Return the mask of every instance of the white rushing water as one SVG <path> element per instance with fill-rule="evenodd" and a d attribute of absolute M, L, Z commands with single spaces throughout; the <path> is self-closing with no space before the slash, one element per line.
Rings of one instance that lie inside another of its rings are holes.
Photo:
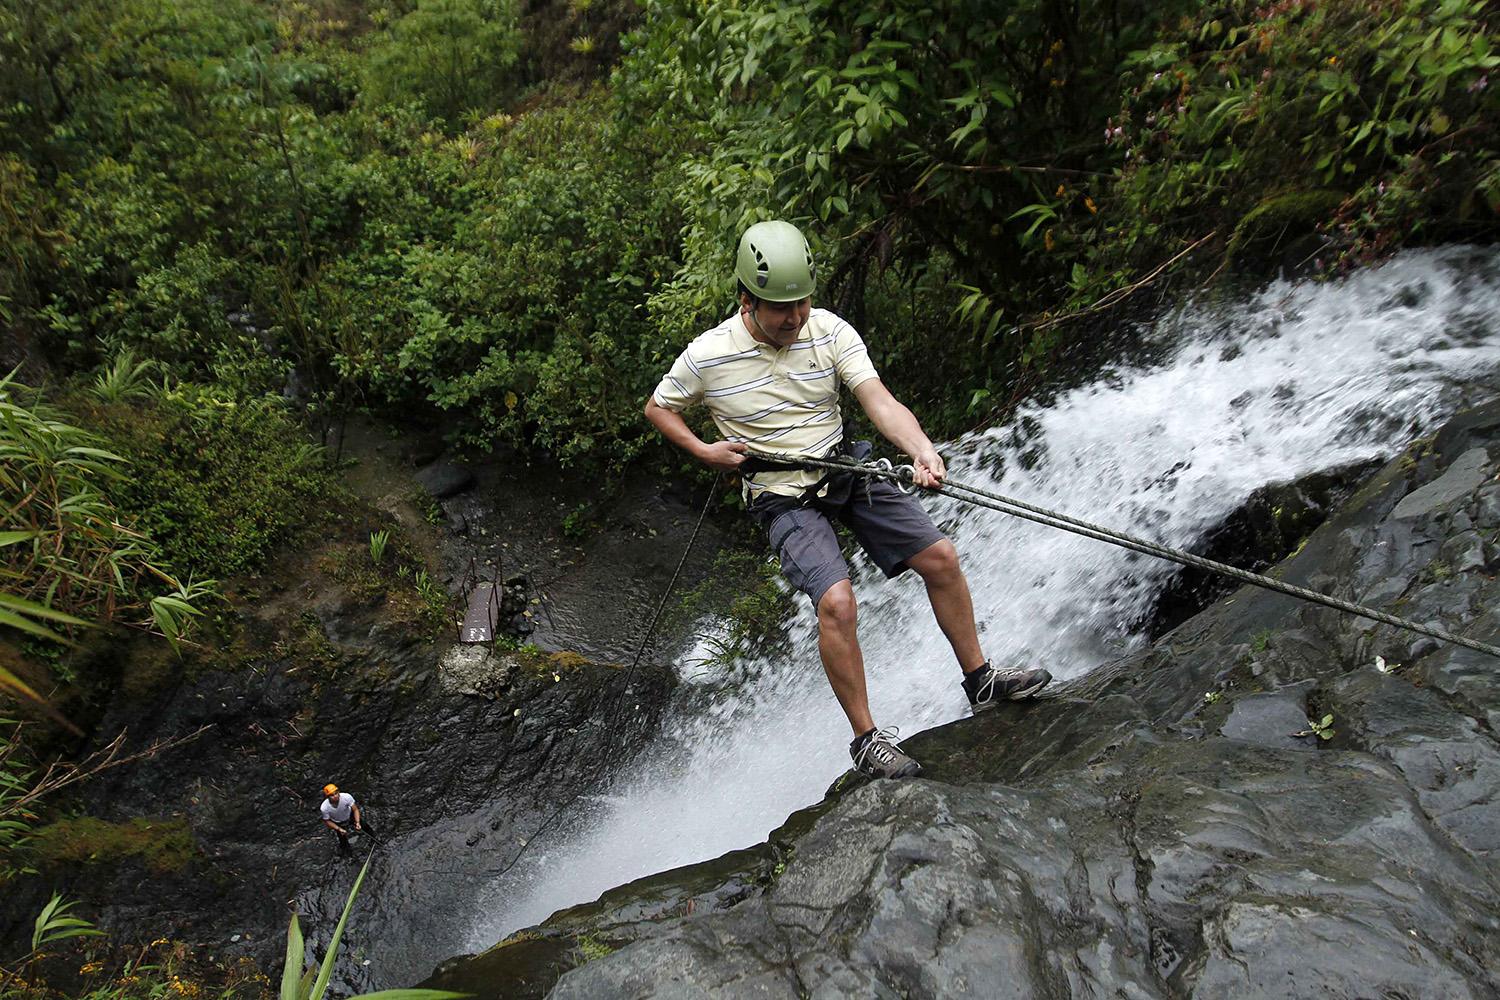
<path fill-rule="evenodd" d="M 952 477 L 1172 545 L 1188 548 L 1261 486 L 1355 461 L 1391 455 L 1463 404 L 1486 398 L 1483 390 L 1464 392 L 1500 375 L 1500 254 L 1452 249 L 1407 254 L 1385 265 L 1327 285 L 1276 284 L 1250 300 L 1216 311 L 1187 308 L 1154 328 L 1158 363 L 1115 373 L 1020 413 L 1012 423 L 944 446 Z M 475 950 L 623 882 L 757 843 L 792 811 L 818 800 L 847 766 L 848 727 L 825 681 L 817 656 L 815 619 L 807 599 L 799 595 L 788 660 L 744 662 L 704 673 L 690 652 L 679 665 L 688 684 L 713 689 L 715 698 L 684 698 L 698 712 L 667 718 L 662 736 L 566 836 L 553 838 L 483 893 L 470 937 Z M 986 653 L 999 662 L 1043 664 L 1059 678 L 1075 677 L 1143 641 L 1129 632 L 1175 567 L 1087 539 L 937 498 L 928 507 L 958 545 L 971 583 Z M 872 705 L 877 722 L 909 734 L 967 715 L 958 670 L 913 573 L 888 582 L 861 558 L 853 568 Z"/>

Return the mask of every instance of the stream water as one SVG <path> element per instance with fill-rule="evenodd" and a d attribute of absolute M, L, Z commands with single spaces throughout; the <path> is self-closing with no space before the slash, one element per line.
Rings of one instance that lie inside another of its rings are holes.
<path fill-rule="evenodd" d="M 1391 455 L 1463 404 L 1493 396 L 1500 373 L 1500 254 L 1454 248 L 1412 253 L 1329 285 L 1278 283 L 1229 307 L 1187 306 L 1149 330 L 1154 362 L 1105 373 L 1096 381 L 1024 410 L 1011 423 L 945 445 L 952 477 L 1188 549 L 1259 487 L 1359 460 Z M 507 934 L 634 878 L 757 843 L 796 809 L 814 802 L 848 766 L 848 728 L 818 665 L 815 615 L 802 597 L 787 628 L 793 654 L 701 669 L 703 644 L 682 654 L 682 695 L 655 745 L 620 775 L 610 792 L 575 810 L 568 828 L 538 845 L 504 878 L 464 887 L 470 903 L 466 938 L 450 950 L 483 950 Z M 997 662 L 1043 664 L 1059 678 L 1075 677 L 1146 640 L 1132 630 L 1175 567 L 1107 545 L 938 498 L 928 508 L 956 542 L 969 576 L 986 651 Z M 861 557 L 853 566 L 871 698 L 877 722 L 912 733 L 967 715 L 956 666 L 913 574 L 888 582 Z"/>

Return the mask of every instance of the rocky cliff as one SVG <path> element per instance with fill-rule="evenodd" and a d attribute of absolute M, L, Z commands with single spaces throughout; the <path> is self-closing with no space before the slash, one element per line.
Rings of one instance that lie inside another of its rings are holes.
<path fill-rule="evenodd" d="M 925 732 L 906 744 L 927 766 L 922 779 L 898 782 L 839 781 L 822 803 L 795 815 L 761 847 L 629 884 L 504 941 L 481 956 L 447 964 L 428 982 L 489 996 L 628 997 L 1070 997 L 1500 996 L 1500 661 L 1249 587 L 1221 600 L 1143 650 L 1058 689 L 1047 698 Z M 1283 579 L 1495 642 L 1500 634 L 1500 403 L 1464 414 L 1378 472 L 1295 553 L 1272 570 Z"/>

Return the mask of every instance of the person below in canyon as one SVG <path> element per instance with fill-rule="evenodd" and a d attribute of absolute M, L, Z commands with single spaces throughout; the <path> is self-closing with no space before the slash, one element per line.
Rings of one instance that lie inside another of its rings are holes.
<path fill-rule="evenodd" d="M 712 469 L 742 474 L 748 514 L 765 529 L 789 582 L 812 599 L 819 625 L 819 651 L 828 680 L 855 733 L 849 750 L 857 770 L 873 777 L 906 777 L 920 774 L 920 765 L 898 745 L 893 729 L 878 729 L 870 714 L 862 653 L 858 642 L 856 601 L 832 520 L 845 522 L 871 559 L 890 578 L 912 568 L 923 578 L 933 611 L 963 670 L 962 687 L 974 711 L 1034 695 L 1052 679 L 1045 669 L 997 669 L 984 657 L 976 630 L 971 595 L 953 544 L 936 528 L 919 502 L 887 481 L 841 473 L 745 467 L 750 451 L 821 458 L 840 454 L 862 460 L 871 452 L 868 441 L 845 447 L 838 389 L 848 386 L 879 432 L 913 460 L 917 487 L 936 487 L 946 475 L 945 465 L 913 414 L 881 383 L 859 334 L 835 313 L 811 306 L 816 271 L 806 237 L 791 223 L 776 221 L 751 225 L 740 241 L 735 271 L 740 286 L 737 313 L 689 343 L 646 403 L 645 415 L 666 439 Z M 681 411 L 704 402 L 723 440 L 706 443 L 686 424 Z"/>
<path fill-rule="evenodd" d="M 320 805 L 320 812 L 323 822 L 337 837 L 337 852 L 340 857 L 351 857 L 353 852 L 348 839 L 351 831 L 343 825 L 349 823 L 352 817 L 352 831 L 374 837 L 374 830 L 364 822 L 359 806 L 351 794 L 340 791 L 337 785 L 329 783 L 322 789 L 324 798 Z"/>

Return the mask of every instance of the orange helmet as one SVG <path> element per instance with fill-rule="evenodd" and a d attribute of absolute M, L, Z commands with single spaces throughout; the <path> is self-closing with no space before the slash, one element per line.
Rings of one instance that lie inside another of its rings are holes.
<path fill-rule="evenodd" d="M 324 796 L 331 796 L 339 793 L 338 785 L 330 783 L 323 786 L 323 792 Z"/>

